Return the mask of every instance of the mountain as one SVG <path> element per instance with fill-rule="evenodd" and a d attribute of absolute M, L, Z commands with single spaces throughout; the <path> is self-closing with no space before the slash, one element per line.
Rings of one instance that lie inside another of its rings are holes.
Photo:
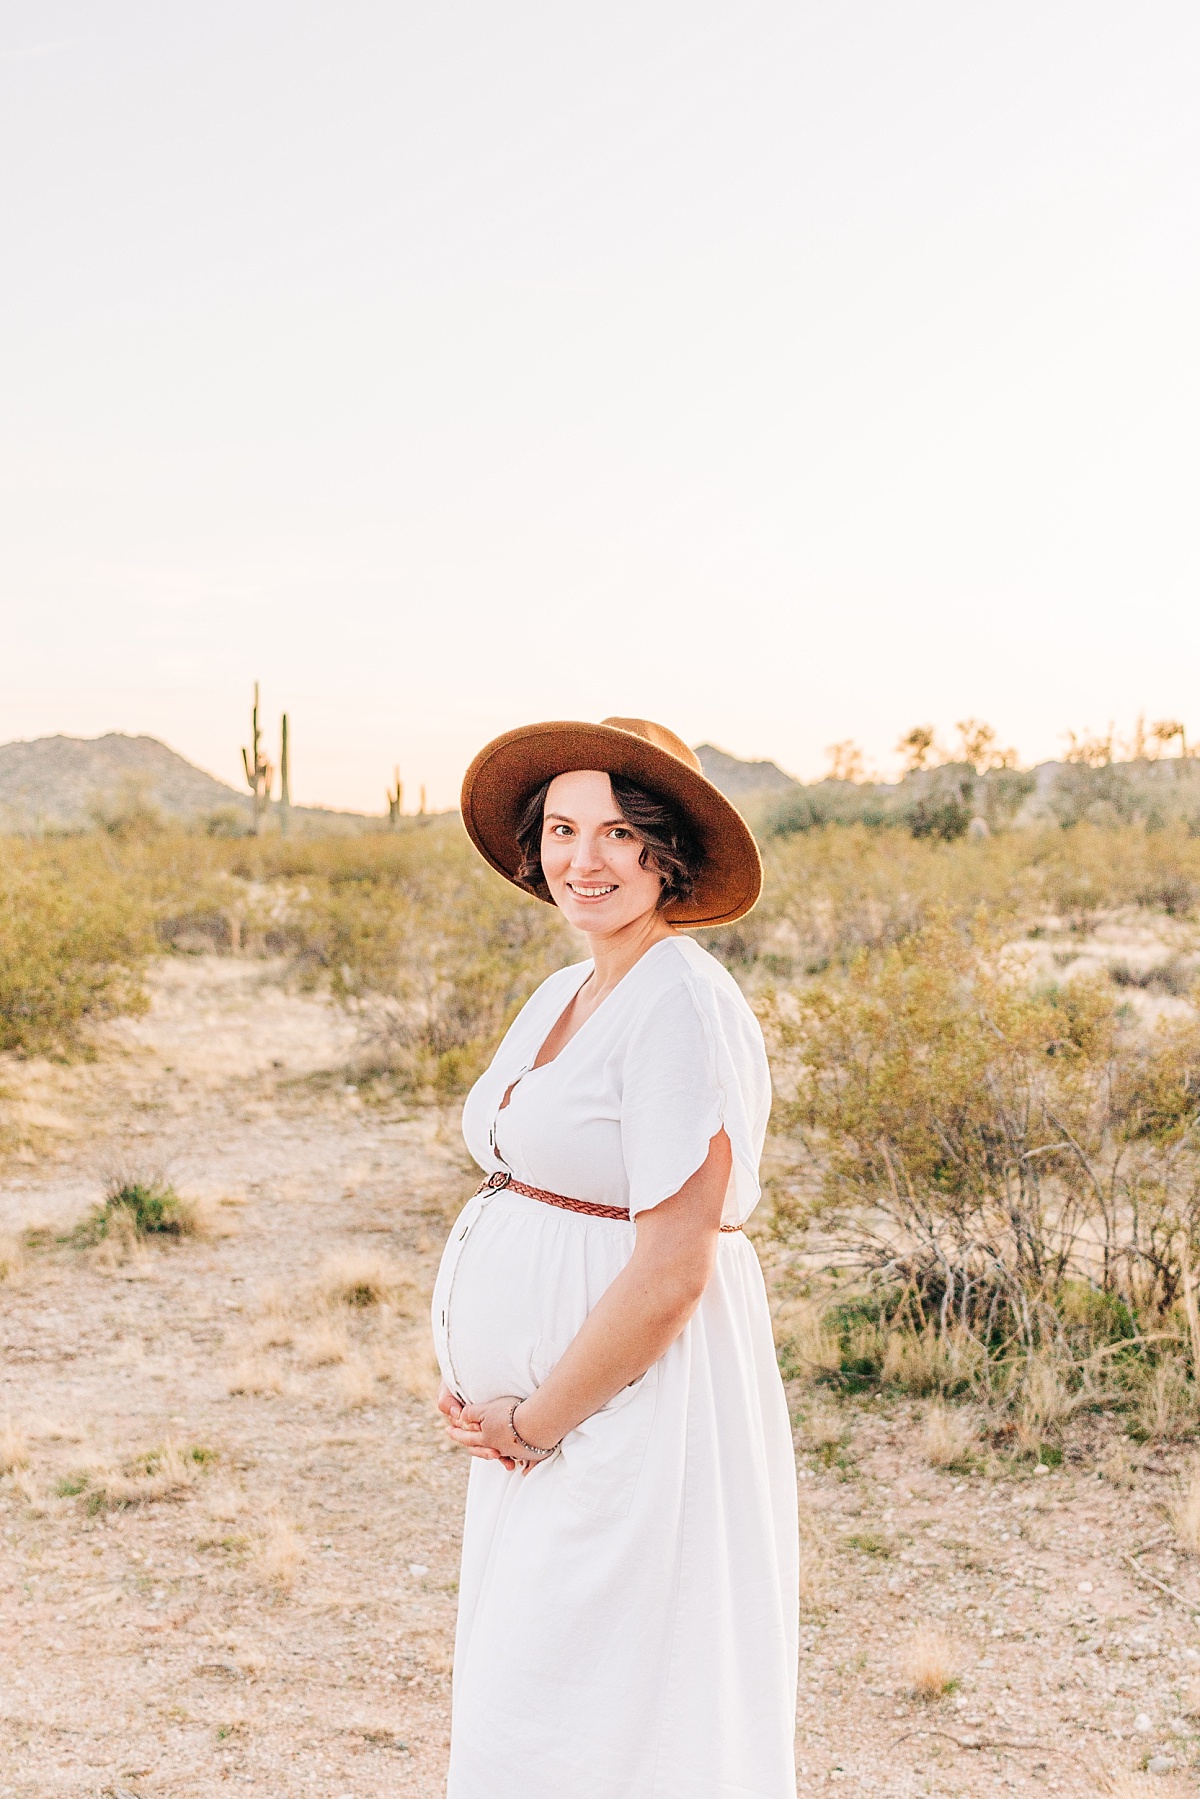
<path fill-rule="evenodd" d="M 251 818 L 250 797 L 205 772 L 154 737 L 110 733 L 94 740 L 57 736 L 0 745 L 0 830 L 23 832 L 83 829 L 136 803 L 179 822 L 192 823 L 222 818 L 234 823 Z M 293 806 L 293 815 L 299 825 L 322 823 L 328 830 L 369 828 L 374 822 L 361 815 Z"/>
<path fill-rule="evenodd" d="M 695 747 L 703 773 L 727 798 L 736 801 L 752 794 L 781 793 L 799 787 L 801 783 L 781 769 L 775 762 L 767 760 L 744 761 L 708 742 Z"/>

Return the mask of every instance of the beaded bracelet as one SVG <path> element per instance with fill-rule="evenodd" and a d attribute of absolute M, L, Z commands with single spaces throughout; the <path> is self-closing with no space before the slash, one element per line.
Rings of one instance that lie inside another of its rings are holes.
<path fill-rule="evenodd" d="M 509 1421 L 509 1428 L 512 1435 L 521 1448 L 538 1460 L 549 1458 L 559 1449 L 561 1442 L 547 1448 L 538 1447 L 527 1442 L 515 1425 L 515 1414 L 523 1400 L 519 1398 L 510 1410 Z"/>

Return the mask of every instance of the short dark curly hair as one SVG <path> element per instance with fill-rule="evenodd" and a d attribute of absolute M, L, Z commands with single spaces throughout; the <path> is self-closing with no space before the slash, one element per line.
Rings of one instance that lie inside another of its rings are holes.
<path fill-rule="evenodd" d="M 705 856 L 698 836 L 684 812 L 671 801 L 649 791 L 625 777 L 610 774 L 611 790 L 622 817 L 642 841 L 641 866 L 654 868 L 663 882 L 657 904 L 658 910 L 691 897 Z M 545 804 L 552 777 L 543 782 L 527 796 L 518 819 L 515 838 L 522 857 L 514 879 L 521 885 L 544 900 L 551 897 L 542 868 L 541 849 Z"/>

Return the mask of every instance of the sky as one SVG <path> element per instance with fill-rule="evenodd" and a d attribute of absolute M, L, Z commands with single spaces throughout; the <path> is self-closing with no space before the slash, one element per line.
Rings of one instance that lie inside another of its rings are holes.
<path fill-rule="evenodd" d="M 1029 762 L 1059 753 L 1065 732 L 1179 715 L 1199 737 L 1200 11 L 1190 0 L 725 0 L 508 0 L 205 0 L 204 6 L 7 0 L 0 36 L 0 739 L 147 731 L 234 783 L 257 679 L 271 744 L 289 712 L 295 800 L 378 811 L 397 762 L 410 804 L 453 805 L 464 764 L 490 735 L 531 719 L 640 715 L 814 779 L 831 743 L 852 737 L 883 773 L 912 725 L 984 718 Z"/>

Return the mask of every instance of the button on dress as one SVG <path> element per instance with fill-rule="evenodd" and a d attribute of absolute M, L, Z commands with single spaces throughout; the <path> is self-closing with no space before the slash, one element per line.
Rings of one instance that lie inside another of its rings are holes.
<path fill-rule="evenodd" d="M 715 1271 L 688 1326 L 649 1371 L 566 1437 L 559 1453 L 524 1476 L 482 1459 L 471 1461 L 462 1555 L 448 1799 L 795 1799 L 794 1740 L 797 1663 L 798 1533 L 793 1447 L 761 1270 L 748 1238 L 738 1231 L 719 1236 Z M 541 1044 L 591 970 L 590 961 L 553 974 L 524 1006 L 464 1106 L 463 1135 L 478 1166 L 559 1194 L 642 1212 L 674 1194 L 705 1161 L 712 1137 L 724 1126 L 734 1152 L 723 1221 L 741 1224 L 759 1199 L 758 1168 L 770 1106 L 770 1078 L 759 1025 L 729 973 L 692 939 L 672 936 L 649 949 L 549 1064 L 532 1068 Z M 470 1403 L 530 1392 L 546 1377 L 634 1249 L 634 1224 L 572 1213 L 501 1188 L 472 1198 L 450 1231 L 431 1307 L 436 1347 L 445 1383 Z"/>

